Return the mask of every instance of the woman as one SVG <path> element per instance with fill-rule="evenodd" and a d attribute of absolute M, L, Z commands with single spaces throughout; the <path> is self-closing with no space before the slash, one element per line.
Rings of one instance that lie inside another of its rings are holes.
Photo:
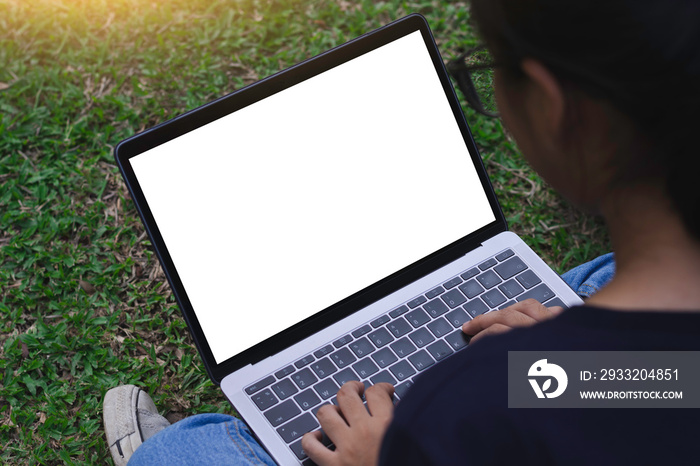
<path fill-rule="evenodd" d="M 684 463 L 699 459 L 697 414 L 692 410 L 672 409 L 507 409 L 507 351 L 546 350 L 684 350 L 700 351 L 700 191 L 695 188 L 695 110 L 700 107 L 700 4 L 692 0 L 472 0 L 471 11 L 496 64 L 496 94 L 502 118 L 530 163 L 551 185 L 576 204 L 603 214 L 616 252 L 617 272 L 611 283 L 580 306 L 560 313 L 528 301 L 465 323 L 463 330 L 474 337 L 470 348 L 431 370 L 431 377 L 419 380 L 394 412 L 390 386 L 380 383 L 365 392 L 372 417 L 361 402 L 362 384 L 349 382 L 338 393 L 339 407 L 327 406 L 318 411 L 319 420 L 336 447 L 333 452 L 322 445 L 319 434 L 306 434 L 302 444 L 308 455 L 319 465 L 361 464 L 604 463 Z M 250 438 L 238 435 L 236 442 L 244 441 L 249 463 L 271 462 Z M 139 449 L 133 459 L 144 462 L 157 457 L 158 444 Z M 484 338 L 517 327 L 522 327 L 499 336 Z"/>
<path fill-rule="evenodd" d="M 402 402 L 383 440 L 380 464 L 516 463 L 521 464 L 666 464 L 697 463 L 700 453 L 697 440 L 700 431 L 695 410 L 671 409 L 507 409 L 507 352 L 517 350 L 700 350 L 700 193 L 694 185 L 696 108 L 700 105 L 700 4 L 695 1 L 610 0 L 598 1 L 524 0 L 472 0 L 472 13 L 496 61 L 496 95 L 503 120 L 532 166 L 555 188 L 578 205 L 600 212 L 607 222 L 618 268 L 612 281 L 584 304 L 538 325 L 489 339 L 485 335 L 547 319 L 551 313 L 541 307 L 512 308 L 475 319 L 464 326 L 465 333 L 478 335 L 469 352 L 449 360 L 414 388 Z M 319 458 L 332 458 L 310 441 L 304 447 Z"/>

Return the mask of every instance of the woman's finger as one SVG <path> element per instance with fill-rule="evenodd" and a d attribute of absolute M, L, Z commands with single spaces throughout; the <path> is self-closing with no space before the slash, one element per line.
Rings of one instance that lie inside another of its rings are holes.
<path fill-rule="evenodd" d="M 484 330 L 480 332 L 471 338 L 470 343 L 471 345 L 476 341 L 478 341 L 486 336 L 499 334 L 504 333 L 512 329 L 513 328 L 499 323 L 497 323 L 492 325 Z"/>
<path fill-rule="evenodd" d="M 351 427 L 361 422 L 369 415 L 361 397 L 364 391 L 364 383 L 357 381 L 349 381 L 341 387 L 337 394 L 338 405 L 343 416 L 347 422 Z"/>
<path fill-rule="evenodd" d="M 334 459 L 335 453 L 322 443 L 322 435 L 321 431 L 308 432 L 303 436 L 301 442 L 302 448 L 309 458 L 311 458 L 316 464 L 331 464 Z"/>
<path fill-rule="evenodd" d="M 394 393 L 394 387 L 388 383 L 383 382 L 374 385 L 368 388 L 365 393 L 365 397 L 367 401 L 367 405 L 370 413 L 373 417 L 389 419 L 393 416 L 394 405 L 393 404 L 392 397 Z"/>
<path fill-rule="evenodd" d="M 495 311 L 480 315 L 474 319 L 465 323 L 462 328 L 464 332 L 469 335 L 475 335 L 485 330 L 495 324 L 502 324 L 511 327 L 520 327 L 535 324 L 537 320 L 517 310 L 510 308 L 506 308 L 501 310 Z"/>

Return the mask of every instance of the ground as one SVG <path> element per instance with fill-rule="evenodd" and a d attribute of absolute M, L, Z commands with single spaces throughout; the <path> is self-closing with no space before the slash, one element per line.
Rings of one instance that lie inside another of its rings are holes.
<path fill-rule="evenodd" d="M 219 391 L 208 380 L 113 159 L 112 148 L 122 139 L 413 11 L 426 15 L 446 60 L 478 42 L 469 23 L 468 6 L 463 2 L 431 1 L 187 0 L 156 1 L 144 0 L 0 0 L 0 385 L 0 462 L 7 464 L 104 463 L 109 456 L 101 423 L 101 399 L 110 387 L 131 382 L 148 389 L 159 407 L 173 420 L 202 411 L 234 412 Z M 601 221 L 576 210 L 551 191 L 527 166 L 498 120 L 481 117 L 464 108 L 510 225 L 559 272 L 610 249 Z"/>

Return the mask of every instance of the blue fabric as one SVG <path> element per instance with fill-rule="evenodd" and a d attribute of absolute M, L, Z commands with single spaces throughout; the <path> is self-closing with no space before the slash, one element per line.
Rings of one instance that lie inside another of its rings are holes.
<path fill-rule="evenodd" d="M 245 424 L 240 420 L 232 416 L 221 414 L 200 414 L 182 420 L 159 432 L 136 449 L 128 464 L 129 466 L 150 465 L 245 465 L 268 465 L 272 466 L 277 465 L 253 437 Z"/>
<path fill-rule="evenodd" d="M 577 294 L 583 298 L 589 297 L 596 293 L 611 281 L 615 273 L 615 262 L 613 253 L 609 253 L 595 259 L 570 270 L 561 276 Z"/>

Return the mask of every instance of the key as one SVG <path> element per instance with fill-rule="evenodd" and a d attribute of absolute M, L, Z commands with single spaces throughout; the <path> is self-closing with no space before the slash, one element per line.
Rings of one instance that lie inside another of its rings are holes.
<path fill-rule="evenodd" d="M 295 361 L 295 366 L 299 369 L 309 364 L 315 360 L 314 356 L 310 355 L 308 355 L 303 358 L 296 362 Z"/>
<path fill-rule="evenodd" d="M 311 371 L 307 367 L 297 373 L 292 375 L 292 379 L 299 389 L 304 389 L 313 384 L 317 382 L 318 380 Z"/>
<path fill-rule="evenodd" d="M 477 281 L 487 290 L 497 285 L 503 281 L 498 277 L 498 276 L 493 270 L 489 270 L 484 273 L 476 277 Z"/>
<path fill-rule="evenodd" d="M 283 400 L 298 392 L 297 388 L 289 379 L 285 379 L 271 386 L 273 390 L 281 400 Z"/>
<path fill-rule="evenodd" d="M 480 273 L 478 268 L 473 268 L 468 271 L 460 275 L 460 277 L 464 280 L 468 280 L 472 278 Z"/>
<path fill-rule="evenodd" d="M 273 376 L 269 376 L 255 383 L 255 384 L 248 387 L 245 390 L 248 395 L 251 395 L 275 382 L 275 378 Z"/>
<path fill-rule="evenodd" d="M 290 399 L 268 410 L 264 414 L 273 427 L 276 427 L 301 413 L 301 410 L 296 405 L 293 400 Z"/>
<path fill-rule="evenodd" d="M 341 349 L 332 354 L 331 353 L 331 358 L 338 368 L 342 368 L 350 364 L 354 363 L 357 359 L 351 352 L 348 348 L 341 348 Z"/>
<path fill-rule="evenodd" d="M 378 318 L 371 322 L 371 326 L 374 328 L 377 328 L 388 322 L 389 322 L 390 318 L 387 314 Z"/>
<path fill-rule="evenodd" d="M 311 365 L 311 368 L 316 374 L 319 378 L 323 378 L 337 371 L 337 369 L 330 360 L 328 357 L 323 359 L 319 360 Z"/>
<path fill-rule="evenodd" d="M 462 307 L 473 317 L 475 317 L 488 311 L 490 311 L 488 307 L 484 302 L 477 298 L 467 303 Z"/>
<path fill-rule="evenodd" d="M 427 326 L 436 338 L 439 338 L 451 332 L 454 328 L 443 318 L 441 318 L 428 324 Z"/>
<path fill-rule="evenodd" d="M 406 381 L 400 384 L 395 387 L 395 394 L 399 396 L 399 398 L 403 398 L 406 393 L 407 393 L 409 389 L 413 384 L 414 383 L 410 380 L 406 380 Z"/>
<path fill-rule="evenodd" d="M 448 345 L 448 344 L 441 340 L 439 340 L 434 343 L 430 345 L 426 348 L 436 361 L 440 361 L 453 353 L 453 351 Z"/>
<path fill-rule="evenodd" d="M 541 279 L 533 272 L 529 270 L 516 277 L 517 281 L 526 289 L 529 289 L 540 283 L 541 283 Z"/>
<path fill-rule="evenodd" d="M 264 410 L 277 403 L 278 401 L 270 389 L 266 389 L 263 391 L 258 393 L 251 398 L 260 410 Z"/>
<path fill-rule="evenodd" d="M 455 328 L 460 327 L 464 323 L 472 319 L 461 309 L 456 309 L 450 312 L 445 316 L 447 319 Z"/>
<path fill-rule="evenodd" d="M 504 281 L 523 271 L 527 269 L 527 265 L 518 257 L 514 257 L 500 264 L 493 268 Z"/>
<path fill-rule="evenodd" d="M 366 358 L 361 360 L 352 366 L 355 371 L 359 374 L 361 378 L 365 379 L 372 375 L 376 373 L 379 369 L 370 358 Z"/>
<path fill-rule="evenodd" d="M 286 367 L 275 373 L 275 377 L 280 380 L 284 378 L 295 371 L 295 367 L 292 365 Z"/>
<path fill-rule="evenodd" d="M 384 368 L 398 360 L 398 358 L 393 354 L 389 348 L 385 348 L 372 355 L 372 358 L 377 364 L 380 368 Z"/>
<path fill-rule="evenodd" d="M 547 302 L 547 307 L 561 306 L 565 309 L 568 309 L 568 307 L 562 300 L 558 298 L 555 298 Z"/>
<path fill-rule="evenodd" d="M 404 357 L 409 355 L 416 351 L 416 348 L 411 342 L 408 338 L 404 337 L 391 344 L 390 346 L 395 353 L 400 357 Z"/>
<path fill-rule="evenodd" d="M 430 317 L 421 309 L 416 309 L 407 314 L 406 313 L 406 318 L 411 325 L 415 328 L 417 328 L 430 321 Z"/>
<path fill-rule="evenodd" d="M 334 352 L 334 348 L 332 345 L 328 345 L 314 352 L 314 356 L 317 358 L 321 358 L 326 355 L 330 354 L 333 350 Z"/>
<path fill-rule="evenodd" d="M 384 346 L 394 340 L 394 339 L 387 329 L 382 327 L 373 332 L 368 335 L 370 339 L 378 349 Z"/>
<path fill-rule="evenodd" d="M 301 440 L 299 440 L 294 443 L 290 445 L 290 449 L 292 450 L 299 460 L 302 460 L 307 457 L 306 453 L 304 452 L 302 447 L 301 444 Z"/>
<path fill-rule="evenodd" d="M 420 296 L 407 303 L 408 307 L 411 309 L 413 309 L 420 305 L 425 303 L 427 300 L 424 296 Z"/>
<path fill-rule="evenodd" d="M 310 388 L 293 397 L 294 399 L 303 410 L 307 410 L 312 407 L 321 402 L 320 398 L 316 394 L 316 393 Z"/>
<path fill-rule="evenodd" d="M 373 329 L 370 325 L 364 325 L 364 326 L 352 332 L 352 336 L 356 338 L 358 338 L 368 333 Z"/>
<path fill-rule="evenodd" d="M 333 342 L 333 346 L 335 346 L 335 348 L 339 348 L 347 344 L 354 339 L 349 335 L 345 335 L 345 336 L 340 338 L 337 340 Z"/>
<path fill-rule="evenodd" d="M 289 446 L 292 450 L 298 459 L 302 460 L 306 457 L 306 453 L 305 453 L 303 448 L 301 448 L 301 440 L 297 440 L 297 441 L 290 445 Z"/>
<path fill-rule="evenodd" d="M 501 285 L 497 288 L 509 299 L 513 298 L 518 295 L 524 291 L 523 287 L 514 279 L 511 279 Z"/>
<path fill-rule="evenodd" d="M 420 348 L 430 343 L 435 340 L 431 333 L 425 328 L 421 328 L 410 334 L 409 333 L 409 338 L 412 340 L 414 344 Z"/>
<path fill-rule="evenodd" d="M 459 277 L 455 277 L 442 284 L 446 288 L 444 289 L 449 289 L 453 288 L 461 283 L 462 283 L 462 279 Z"/>
<path fill-rule="evenodd" d="M 404 360 L 397 363 L 390 367 L 390 370 L 395 377 L 398 381 L 402 381 L 416 373 L 416 370 L 405 360 Z"/>
<path fill-rule="evenodd" d="M 469 299 L 472 299 L 480 294 L 484 292 L 484 288 L 475 280 L 470 280 L 464 284 L 459 287 L 459 290 L 463 292 Z"/>
<path fill-rule="evenodd" d="M 309 413 L 305 413 L 305 414 L 278 428 L 277 431 L 286 443 L 290 443 L 302 437 L 306 433 L 320 426 L 319 425 L 315 418 Z"/>
<path fill-rule="evenodd" d="M 366 337 L 364 337 L 358 340 L 357 340 L 349 345 L 349 347 L 358 358 L 361 358 L 373 352 L 375 349 L 374 347 Z"/>
<path fill-rule="evenodd" d="M 477 267 L 482 271 L 484 271 L 492 267 L 497 264 L 496 260 L 492 258 L 484 262 Z"/>
<path fill-rule="evenodd" d="M 322 381 L 314 386 L 314 389 L 323 400 L 327 400 L 333 396 L 335 396 L 339 388 L 331 378 Z"/>
<path fill-rule="evenodd" d="M 404 305 L 390 312 L 389 314 L 391 318 L 395 318 L 407 312 L 408 312 L 408 307 Z"/>
<path fill-rule="evenodd" d="M 458 330 L 445 337 L 445 341 L 456 351 L 464 348 L 469 344 L 470 337 L 465 334 L 460 330 Z"/>
<path fill-rule="evenodd" d="M 448 292 L 441 296 L 441 299 L 452 309 L 453 309 L 462 304 L 467 300 L 461 292 L 457 289 Z"/>
<path fill-rule="evenodd" d="M 434 300 L 429 302 L 424 305 L 423 308 L 430 316 L 434 318 L 439 316 L 443 314 L 449 310 L 443 301 L 439 299 Z"/>
<path fill-rule="evenodd" d="M 425 295 L 427 299 L 432 299 L 438 296 L 444 292 L 446 290 L 441 286 L 439 286 L 435 288 L 426 293 Z"/>
<path fill-rule="evenodd" d="M 481 299 L 491 308 L 494 309 L 500 305 L 507 301 L 506 297 L 497 289 L 493 289 L 481 295 Z"/>
<path fill-rule="evenodd" d="M 514 255 L 514 253 L 512 250 L 508 249 L 496 256 L 496 259 L 500 262 L 501 262 L 510 257 Z"/>
<path fill-rule="evenodd" d="M 398 338 L 408 333 L 413 329 L 404 318 L 399 318 L 389 324 L 385 327 L 397 338 Z"/>
<path fill-rule="evenodd" d="M 411 363 L 418 371 L 422 371 L 433 365 L 435 362 L 425 350 L 421 350 L 408 358 Z"/>
<path fill-rule="evenodd" d="M 390 383 L 392 385 L 396 385 L 396 381 L 392 375 L 390 374 L 388 370 L 385 370 L 377 374 L 370 379 L 373 384 L 384 382 Z"/>
<path fill-rule="evenodd" d="M 554 297 L 554 293 L 544 284 L 541 284 L 524 293 L 517 298 L 519 302 L 530 298 L 534 298 L 541 303 L 544 303 L 548 300 Z"/>
<path fill-rule="evenodd" d="M 339 387 L 341 387 L 347 382 L 353 380 L 360 381 L 360 379 L 351 368 L 347 367 L 333 376 Z"/>

